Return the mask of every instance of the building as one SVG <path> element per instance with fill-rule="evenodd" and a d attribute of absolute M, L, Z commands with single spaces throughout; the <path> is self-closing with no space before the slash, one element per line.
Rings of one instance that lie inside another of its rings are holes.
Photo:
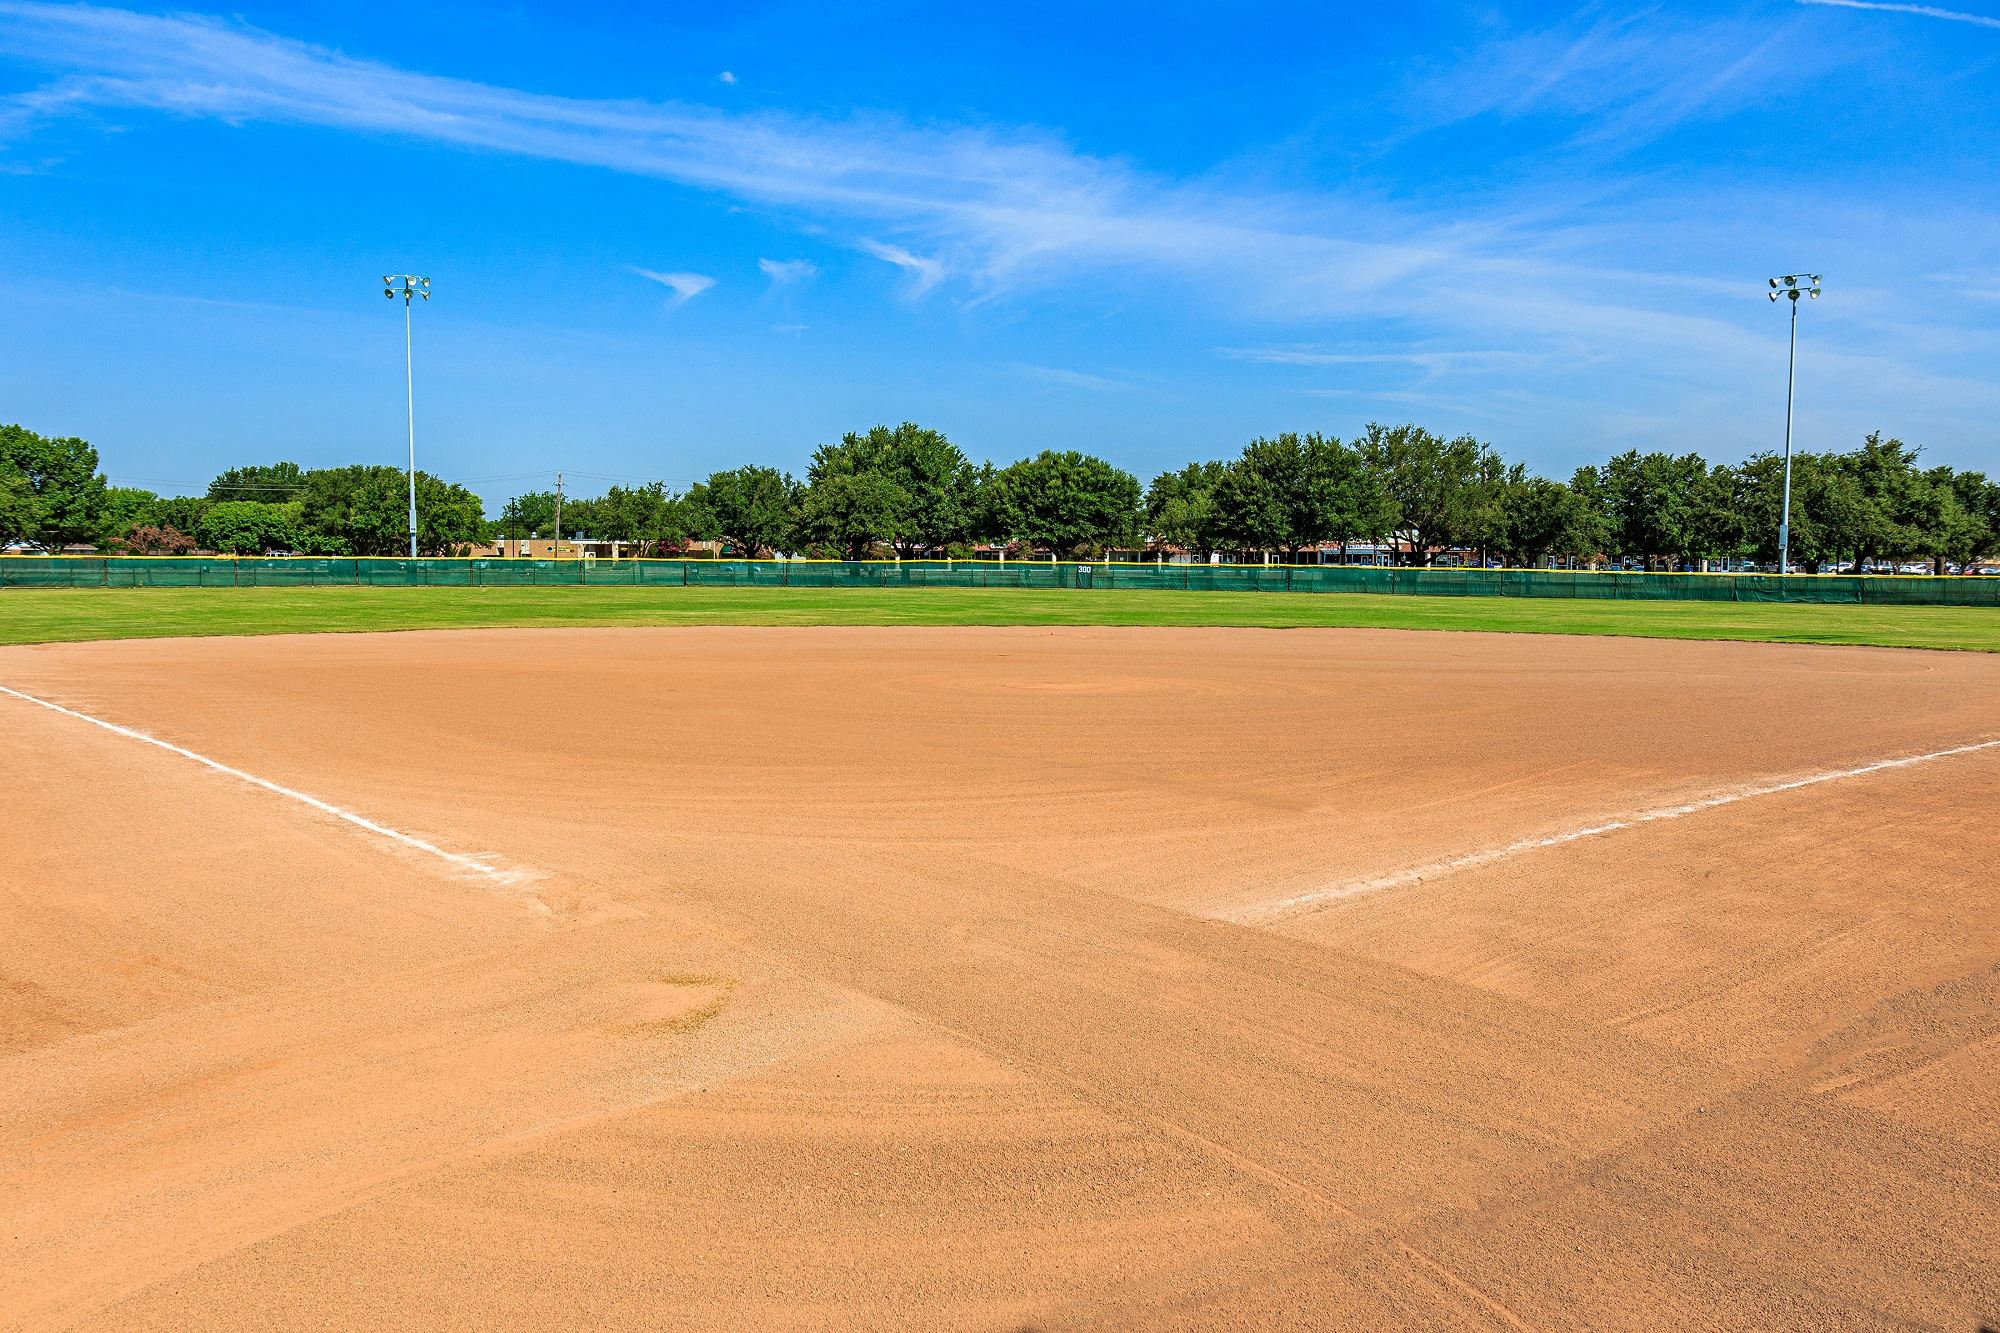
<path fill-rule="evenodd" d="M 609 539 L 500 536 L 488 543 L 474 545 L 465 552 L 472 558 L 507 558 L 568 560 L 585 559 L 618 559 L 633 558 L 638 555 L 639 544 Z M 720 555 L 720 543 L 710 540 L 684 543 L 684 549 Z"/>

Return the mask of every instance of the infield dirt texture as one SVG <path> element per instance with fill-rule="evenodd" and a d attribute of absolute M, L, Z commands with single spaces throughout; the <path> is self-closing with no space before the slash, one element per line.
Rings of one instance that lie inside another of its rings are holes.
<path fill-rule="evenodd" d="M 10 777 L 0 829 L 0 1315 L 20 1328 L 1721 1328 L 1975 1326 L 2000 1318 L 2000 819 L 2000 656 L 1899 650 L 1443 633 L 1102 628 L 628 628 L 149 641 L 0 648 L 1 754 Z"/>

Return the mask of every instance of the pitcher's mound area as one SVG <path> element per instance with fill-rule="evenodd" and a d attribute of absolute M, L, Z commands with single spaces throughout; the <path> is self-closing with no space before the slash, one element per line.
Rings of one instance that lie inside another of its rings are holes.
<path fill-rule="evenodd" d="M 2000 1319 L 2000 819 L 2000 657 L 1873 650 L 1378 632 L 1209 630 L 680 629 L 470 632 L 105 644 L 0 650 L 0 750 L 10 779 L 0 837 L 0 1322 L 27 1328 L 1073 1328 L 1972 1327 Z"/>

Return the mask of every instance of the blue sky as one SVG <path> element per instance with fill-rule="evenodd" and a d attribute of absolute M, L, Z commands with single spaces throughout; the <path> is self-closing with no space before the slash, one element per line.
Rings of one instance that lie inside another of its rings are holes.
<path fill-rule="evenodd" d="M 1735 458 L 1782 442 L 1786 319 L 1761 293 L 1771 273 L 1824 272 L 1828 296 L 1802 313 L 1800 445 L 1844 448 L 1878 427 L 1924 447 L 1927 460 L 2000 470 L 2000 10 L 1788 0 L 1730 6 L 1047 5 L 749 4 L 718 6 L 241 5 L 228 13 L 0 3 L 0 418 L 97 442 L 114 477 L 172 492 L 243 461 L 397 461 L 404 453 L 400 317 L 375 281 L 383 271 L 429 273 L 437 297 L 417 310 L 419 462 L 497 499 L 564 467 L 584 492 L 612 477 L 690 479 L 747 460 L 800 469 L 816 444 L 879 421 L 920 420 L 1000 463 L 1049 446 L 1095 450 L 1143 476 L 1285 428 L 1355 434 L 1371 418 L 1473 433 L 1551 475 L 1633 445 Z"/>

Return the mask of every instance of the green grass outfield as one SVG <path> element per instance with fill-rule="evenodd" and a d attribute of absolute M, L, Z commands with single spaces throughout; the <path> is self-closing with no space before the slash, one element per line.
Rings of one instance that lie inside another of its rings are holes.
<path fill-rule="evenodd" d="M 1869 645 L 2000 652 L 2000 610 L 1977 608 L 1681 602 L 1629 602 L 1471 597 L 1120 590 L 716 588 L 558 586 L 507 588 L 10 589 L 0 593 L 0 644 L 131 638 L 489 627 L 677 625 L 1020 625 L 1352 627 L 1577 634 Z"/>

